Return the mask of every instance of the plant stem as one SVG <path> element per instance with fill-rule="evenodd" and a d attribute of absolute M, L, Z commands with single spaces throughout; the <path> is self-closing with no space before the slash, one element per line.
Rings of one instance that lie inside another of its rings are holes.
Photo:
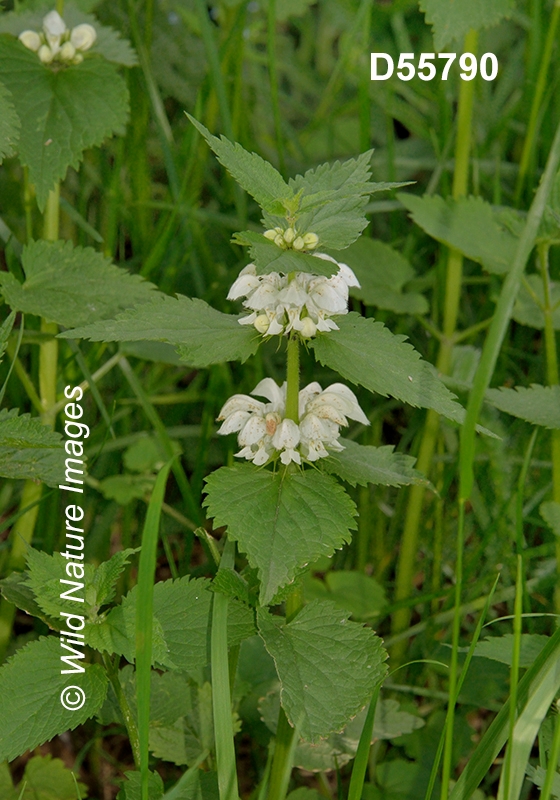
<path fill-rule="evenodd" d="M 537 133 L 542 99 L 547 83 L 547 75 L 556 38 L 556 33 L 560 17 L 560 0 L 556 0 L 548 26 L 548 31 L 532 102 L 526 137 L 524 143 L 515 190 L 514 205 L 518 205 L 520 201 L 526 176 L 531 158 L 535 148 L 535 140 Z"/>
<path fill-rule="evenodd" d="M 236 800 L 239 796 L 237 780 L 230 686 L 227 628 L 229 597 L 217 591 L 213 597 L 211 644 L 212 696 L 217 768 L 220 800 Z M 227 538 L 219 568 L 234 568 L 235 542 Z"/>
<path fill-rule="evenodd" d="M 545 336 L 545 346 L 547 377 L 548 384 L 552 386 L 560 383 L 556 336 L 554 326 L 548 258 L 549 246 L 546 242 L 538 245 L 539 262 L 543 281 L 544 299 L 544 306 L 543 310 L 545 322 L 544 332 Z M 553 501 L 560 503 L 560 430 L 553 430 L 551 434 Z M 557 577 L 554 596 L 555 611 L 560 611 L 560 542 L 557 538 L 556 543 Z"/>
<path fill-rule="evenodd" d="M 287 352 L 287 384 L 286 407 L 285 419 L 290 419 L 297 423 L 299 422 L 299 370 L 300 366 L 299 353 L 299 339 L 296 334 L 288 339 Z"/>
<path fill-rule="evenodd" d="M 118 662 L 117 656 L 114 663 L 107 654 L 103 658 L 107 674 L 116 696 L 125 724 L 130 742 L 136 770 L 140 770 L 140 744 L 137 724 L 119 679 Z"/>
<path fill-rule="evenodd" d="M 411 592 L 425 488 L 418 485 L 411 488 L 407 508 L 397 567 L 395 594 L 395 602 L 409 597 Z M 438 372 L 446 374 L 450 371 L 461 292 L 463 256 L 458 251 L 450 249 L 448 258 L 446 287 L 444 305 L 443 332 L 436 365 Z M 454 200 L 462 196 L 467 192 L 474 95 L 474 81 L 463 81 L 460 88 L 459 97 L 455 154 L 455 168 L 452 193 Z M 416 467 L 421 472 L 428 477 L 439 432 L 439 415 L 431 409 L 427 415 Z M 408 607 L 395 611 L 392 620 L 392 635 L 396 635 L 408 627 L 410 623 L 411 611 Z M 476 54 L 478 34 L 472 30 L 465 36 L 464 51 Z M 392 657 L 398 663 L 402 660 L 407 643 L 402 639 L 392 650 Z"/>

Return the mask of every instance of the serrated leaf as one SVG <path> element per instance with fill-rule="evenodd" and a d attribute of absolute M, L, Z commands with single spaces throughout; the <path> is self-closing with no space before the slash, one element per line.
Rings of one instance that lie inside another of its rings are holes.
<path fill-rule="evenodd" d="M 513 319 L 520 324 L 543 330 L 545 326 L 545 319 L 543 310 L 544 304 L 544 289 L 542 278 L 534 273 L 525 277 L 520 289 L 512 314 Z M 560 330 L 560 282 L 550 281 L 550 301 L 553 309 L 552 318 L 554 330 Z M 536 296 L 538 302 L 534 301 Z"/>
<path fill-rule="evenodd" d="M 307 600 L 318 599 L 330 600 L 351 614 L 355 620 L 366 621 L 378 616 L 387 604 L 386 594 L 382 585 L 374 578 L 362 572 L 351 570 L 336 570 L 327 572 L 324 578 L 324 582 L 307 574 L 304 579 L 305 596 Z"/>
<path fill-rule="evenodd" d="M 542 790 L 548 772 L 541 766 L 536 767 L 527 763 L 526 774 L 529 778 L 538 788 Z M 551 796 L 555 798 L 560 798 L 560 775 L 557 771 L 553 777 L 551 791 Z"/>
<path fill-rule="evenodd" d="M 361 445 L 351 440 L 341 438 L 340 443 L 345 447 L 343 451 L 333 453 L 327 458 L 321 460 L 320 464 L 327 472 L 336 474 L 343 480 L 354 486 L 358 485 L 378 484 L 392 486 L 397 486 L 415 484 L 429 486 L 429 481 L 413 468 L 415 462 L 414 458 L 401 453 L 394 453 L 394 446 L 386 446 L 378 447 Z"/>
<path fill-rule="evenodd" d="M 403 291 L 405 284 L 416 276 L 407 259 L 391 247 L 379 240 L 363 237 L 347 248 L 344 253 L 338 255 L 354 272 L 360 283 L 360 287 L 350 287 L 350 294 L 368 305 L 398 313 L 425 314 L 429 307 L 426 298 L 419 293 Z M 330 254 L 336 256 L 336 252 Z"/>
<path fill-rule="evenodd" d="M 478 642 L 475 648 L 475 656 L 486 658 L 506 664 L 511 665 L 514 641 L 514 634 L 506 634 L 501 636 L 487 636 L 482 641 Z M 531 666 L 548 641 L 549 637 L 537 634 L 521 634 L 520 667 L 525 668 Z"/>
<path fill-rule="evenodd" d="M 30 243 L 23 249 L 22 264 L 26 278 L 22 285 L 10 272 L 0 273 L 0 290 L 6 301 L 14 310 L 39 316 L 69 328 L 86 325 L 101 319 L 115 315 L 124 308 L 151 301 L 154 296 L 154 285 L 111 264 L 110 260 L 91 248 L 74 247 L 71 242 L 51 242 L 41 240 Z"/>
<path fill-rule="evenodd" d="M 61 630 L 63 627 L 60 620 L 56 621 L 44 613 L 36 601 L 35 595 L 28 583 L 26 574 L 19 572 L 13 572 L 0 582 L 0 591 L 5 599 L 30 615 L 39 618 L 49 626 L 52 630 Z"/>
<path fill-rule="evenodd" d="M 209 582 L 205 579 L 191 580 L 184 578 L 159 582 L 154 585 L 153 661 L 169 669 L 181 670 L 195 676 L 207 663 L 208 655 L 212 595 L 209 589 Z M 98 649 L 123 655 L 131 664 L 135 661 L 135 628 L 137 591 L 136 586 L 124 599 L 121 605 L 111 610 L 96 632 L 97 640 L 90 639 L 90 644 Z M 252 611 L 240 602 L 232 601 L 229 607 L 228 629 L 229 645 L 233 646 L 254 633 Z"/>
<path fill-rule="evenodd" d="M 435 239 L 459 251 L 472 260 L 482 264 L 490 272 L 496 274 L 505 274 L 512 264 L 518 241 L 517 237 L 500 221 L 500 211 L 495 209 L 480 197 L 467 197 L 456 200 L 451 198 L 445 199 L 436 195 L 420 197 L 399 192 L 398 198 L 409 211 L 414 222 Z"/>
<path fill-rule="evenodd" d="M 270 654 L 274 659 L 281 684 L 281 703 L 291 724 L 299 726 L 302 738 L 312 742 L 342 729 L 370 698 L 374 688 L 386 674 L 387 668 L 384 662 L 387 656 L 380 639 L 370 629 L 349 621 L 347 615 L 331 602 L 315 600 L 304 607 L 290 623 L 285 624 L 281 618 L 273 616 L 265 609 L 258 609 L 259 631 Z"/>
<path fill-rule="evenodd" d="M 20 121 L 11 100 L 11 94 L 4 85 L 0 82 L 0 163 L 6 158 L 14 155 L 16 142 L 19 136 L 20 126 Z"/>
<path fill-rule="evenodd" d="M 355 505 L 337 482 L 328 476 L 311 470 L 292 474 L 283 469 L 276 474 L 247 464 L 218 469 L 206 479 L 207 496 L 204 503 L 216 526 L 227 526 L 229 536 L 238 543 L 242 552 L 246 553 L 250 565 L 257 568 L 261 584 L 260 601 L 263 605 L 270 602 L 280 588 L 291 582 L 302 567 L 323 555 L 329 556 L 350 540 L 350 531 L 356 527 L 354 521 Z"/>
<path fill-rule="evenodd" d="M 73 774 L 60 759 L 53 759 L 51 755 L 35 756 L 27 762 L 22 779 L 13 796 L 13 800 L 77 800 L 76 784 L 82 798 L 87 798 L 87 788 L 83 783 L 75 781 Z M 12 798 L 7 798 L 3 796 L 3 800 L 12 800 Z"/>
<path fill-rule="evenodd" d="M 560 386 L 544 386 L 533 384 L 528 388 L 524 387 L 488 389 L 485 396 L 489 403 L 500 410 L 513 416 L 518 417 L 532 424 L 542 426 L 549 429 L 560 429 Z"/>
<path fill-rule="evenodd" d="M 250 246 L 250 254 L 251 260 L 255 265 L 257 274 L 266 274 L 275 272 L 287 274 L 294 271 L 322 275 L 329 277 L 338 272 L 338 265 L 328 260 L 318 258 L 308 254 L 296 251 L 292 249 L 283 250 L 262 235 L 248 231 L 234 235 L 234 241 L 238 244 Z"/>
<path fill-rule="evenodd" d="M 461 40 L 470 29 L 478 30 L 496 25 L 505 17 L 509 17 L 514 8 L 514 0 L 452 0 L 420 0 L 420 8 L 426 15 L 426 22 L 432 25 L 436 50 L 441 51 L 448 44 L 454 40 Z"/>
<path fill-rule="evenodd" d="M 219 160 L 241 187 L 250 194 L 263 209 L 276 214 L 284 212 L 281 200 L 292 198 L 293 190 L 287 185 L 278 171 L 269 163 L 256 154 L 247 152 L 240 144 L 231 142 L 223 136 L 218 138 L 210 133 L 204 126 L 191 116 L 187 115 L 192 123 L 202 135 Z"/>
<path fill-rule="evenodd" d="M 141 773 L 138 771 L 128 771 L 124 773 L 127 779 L 123 785 L 117 796 L 117 800 L 142 800 L 142 784 Z M 148 795 L 150 800 L 160 800 L 164 794 L 164 785 L 159 773 L 150 771 L 148 777 Z"/>
<path fill-rule="evenodd" d="M 11 312 L 7 318 L 4 322 L 0 327 L 0 363 L 2 362 L 3 356 L 7 348 L 9 337 L 11 333 L 16 316 L 16 312 Z"/>
<path fill-rule="evenodd" d="M 40 480 L 50 486 L 57 486 L 64 481 L 64 451 L 60 434 L 53 431 L 37 418 L 32 418 L 28 413 L 18 416 L 16 408 L 10 411 L 3 409 L 0 413 L 0 477 L 23 480 L 29 479 Z"/>
<path fill-rule="evenodd" d="M 431 408 L 448 418 L 461 423 L 465 410 L 455 401 L 455 397 L 438 378 L 432 368 L 406 340 L 405 336 L 392 334 L 382 323 L 351 312 L 345 316 L 339 316 L 336 320 L 339 330 L 319 335 L 310 342 L 318 361 L 334 370 L 347 379 L 383 396 L 389 395 L 417 407 Z"/>
<path fill-rule="evenodd" d="M 16 113 L 25 123 L 21 130 L 18 150 L 21 163 L 29 168 L 30 181 L 35 185 L 39 209 L 43 210 L 49 193 L 57 181 L 64 179 L 69 165 L 77 169 L 86 149 L 101 144 L 106 138 L 115 134 L 123 135 L 128 117 L 128 89 L 116 66 L 100 56 L 90 56 L 81 63 L 55 72 L 42 64 L 35 53 L 30 51 L 9 34 L 0 35 L 0 79 L 11 92 Z"/>
<path fill-rule="evenodd" d="M 244 361 L 256 352 L 261 339 L 252 326 L 239 325 L 238 316 L 226 314 L 216 310 L 200 299 L 181 296 L 175 297 L 161 296 L 150 302 L 121 313 L 115 319 L 84 326 L 59 335 L 63 338 L 84 338 L 94 341 L 152 341 L 167 342 L 177 347 L 181 360 L 194 367 L 200 368 L 230 360 Z"/>
<path fill-rule="evenodd" d="M 123 474 L 108 477 L 100 481 L 99 486 L 100 491 L 106 499 L 114 500 L 121 505 L 126 505 L 134 499 L 143 499 L 153 489 L 155 481 L 155 476 Z"/>
<path fill-rule="evenodd" d="M 96 713 L 104 701 L 107 689 L 107 678 L 102 667 L 98 665 L 84 664 L 85 673 L 70 675 L 61 674 L 61 645 L 58 638 L 53 636 L 35 641 L 21 648 L 0 669 L 0 760 L 10 760 L 68 730 L 72 730 Z M 83 708 L 71 711 L 66 710 L 60 700 L 61 692 L 70 685 L 77 685 L 84 691 L 86 698 Z"/>
<path fill-rule="evenodd" d="M 548 501 L 541 504 L 539 510 L 542 517 L 555 535 L 560 538 L 560 503 L 553 501 Z"/>

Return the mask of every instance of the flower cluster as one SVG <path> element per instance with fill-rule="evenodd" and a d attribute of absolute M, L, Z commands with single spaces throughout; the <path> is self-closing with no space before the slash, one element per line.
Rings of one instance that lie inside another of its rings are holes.
<path fill-rule="evenodd" d="M 298 234 L 297 230 L 291 226 L 286 229 L 279 227 L 265 231 L 264 236 L 273 242 L 282 249 L 294 249 L 297 251 L 312 250 L 316 248 L 319 242 L 319 237 L 314 233 Z"/>
<path fill-rule="evenodd" d="M 25 47 L 37 53 L 41 62 L 47 65 L 54 63 L 69 65 L 80 63 L 83 59 L 82 53 L 92 47 L 96 40 L 97 35 L 94 27 L 86 23 L 76 26 L 70 31 L 58 12 L 54 10 L 46 15 L 43 20 L 43 29 L 40 33 L 30 30 L 25 30 L 18 37 Z"/>
<path fill-rule="evenodd" d="M 338 272 L 329 278 L 307 273 L 295 273 L 292 279 L 275 272 L 257 276 L 255 265 L 251 263 L 243 269 L 228 293 L 228 299 L 235 300 L 244 297 L 243 306 L 251 311 L 249 315 L 240 319 L 240 324 L 252 324 L 261 334 L 269 336 L 297 331 L 304 338 L 311 338 L 318 332 L 339 329 L 331 317 L 348 313 L 348 290 L 350 286 L 360 287 L 354 272 L 345 264 L 337 262 L 327 254 L 315 253 L 314 256 L 338 264 Z"/>
<path fill-rule="evenodd" d="M 340 427 L 348 425 L 348 418 L 368 425 L 369 421 L 360 407 L 354 393 L 343 384 L 335 383 L 323 390 L 318 382 L 313 382 L 299 392 L 299 423 L 285 418 L 286 396 L 286 383 L 279 387 L 272 378 L 264 378 L 249 395 L 237 394 L 228 399 L 217 418 L 223 423 L 217 433 L 224 435 L 236 432 L 241 449 L 235 456 L 252 461 L 255 465 L 263 465 L 279 453 L 282 464 L 296 463 L 300 465 L 302 457 L 311 462 L 328 456 L 330 451 L 336 452 L 344 449 L 339 441 Z M 259 396 L 268 399 L 268 403 L 257 400 L 252 396 Z"/>

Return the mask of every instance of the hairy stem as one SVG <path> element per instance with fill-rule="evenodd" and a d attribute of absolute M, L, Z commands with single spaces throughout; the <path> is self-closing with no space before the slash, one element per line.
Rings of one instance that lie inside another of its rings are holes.
<path fill-rule="evenodd" d="M 419 485 L 411 487 L 397 566 L 395 602 L 408 598 L 411 592 L 425 488 Z M 443 332 L 437 362 L 438 372 L 445 374 L 450 371 L 461 292 L 463 259 L 461 252 L 451 249 L 448 258 L 446 287 L 444 305 Z M 474 96 L 474 81 L 463 81 L 459 93 L 455 155 L 455 166 L 452 194 L 455 200 L 467 193 Z M 416 467 L 425 475 L 429 475 L 439 431 L 439 415 L 430 409 L 427 416 Z M 396 635 L 407 628 L 410 623 L 411 608 L 401 608 L 392 615 L 392 634 Z M 464 50 L 476 54 L 478 33 L 470 30 L 465 39 Z M 398 664 L 405 654 L 406 642 L 402 640 L 393 649 L 392 656 Z"/>
<path fill-rule="evenodd" d="M 300 366 L 299 353 L 299 340 L 296 334 L 288 339 L 287 352 L 287 385 L 286 408 L 286 418 L 292 420 L 297 423 L 299 422 L 299 370 Z"/>

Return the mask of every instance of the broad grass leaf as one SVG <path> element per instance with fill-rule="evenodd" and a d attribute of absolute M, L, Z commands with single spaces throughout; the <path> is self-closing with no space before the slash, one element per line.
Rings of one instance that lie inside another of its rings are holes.
<path fill-rule="evenodd" d="M 553 501 L 548 501 L 541 504 L 539 510 L 542 517 L 548 526 L 556 536 L 560 538 L 560 503 Z"/>
<path fill-rule="evenodd" d="M 413 457 L 394 452 L 394 447 L 390 445 L 379 447 L 361 445 L 351 440 L 341 438 L 340 443 L 346 448 L 340 452 L 333 453 L 327 458 L 321 460 L 321 465 L 327 472 L 337 474 L 341 479 L 354 486 L 358 485 L 378 484 L 392 486 L 397 486 L 415 484 L 429 486 L 429 481 L 413 468 L 415 461 Z"/>
<path fill-rule="evenodd" d="M 41 240 L 32 242 L 23 249 L 22 264 L 26 278 L 22 285 L 10 272 L 0 273 L 0 291 L 9 305 L 16 311 L 36 315 L 69 328 L 85 325 L 116 314 L 125 308 L 150 301 L 155 296 L 154 285 L 113 265 L 110 260 L 91 248 L 76 247 L 70 242 L 49 242 Z"/>
<path fill-rule="evenodd" d="M 85 326 L 59 334 L 63 338 L 84 338 L 94 341 L 141 341 L 166 342 L 176 347 L 183 361 L 191 366 L 200 368 L 225 361 L 238 360 L 244 361 L 257 351 L 261 338 L 252 326 L 240 325 L 238 316 L 222 313 L 198 298 L 193 299 L 180 295 L 176 298 L 159 294 L 154 300 L 121 313 L 114 319 Z"/>
<path fill-rule="evenodd" d="M 545 328 L 545 321 L 543 309 L 544 303 L 544 290 L 542 278 L 535 274 L 526 276 L 520 288 L 512 314 L 513 319 L 518 323 L 541 330 Z M 550 281 L 550 301 L 553 309 L 552 316 L 553 328 L 560 331 L 560 281 Z"/>
<path fill-rule="evenodd" d="M 281 200 L 291 198 L 294 192 L 285 182 L 280 173 L 269 163 L 256 154 L 247 152 L 240 144 L 231 142 L 223 136 L 219 138 L 213 135 L 200 123 L 191 116 L 187 115 L 192 123 L 204 138 L 219 160 L 241 187 L 250 194 L 263 209 L 276 214 L 284 212 Z"/>
<path fill-rule="evenodd" d="M 313 742 L 340 730 L 357 714 L 369 699 L 376 684 L 383 679 L 387 671 L 385 660 L 387 656 L 381 641 L 372 630 L 349 620 L 347 615 L 332 602 L 315 600 L 304 607 L 291 622 L 287 623 L 263 609 L 258 610 L 258 627 L 266 647 L 275 662 L 281 685 L 281 703 L 291 724 L 301 726 L 301 738 Z"/>
<path fill-rule="evenodd" d="M 451 198 L 445 199 L 436 195 L 420 197 L 411 194 L 399 193 L 398 198 L 409 211 L 414 222 L 433 238 L 449 247 L 459 250 L 465 256 L 481 264 L 490 272 L 496 274 L 505 274 L 512 264 L 519 239 L 502 223 L 500 212 L 480 197 L 467 197 L 456 200 Z"/>
<path fill-rule="evenodd" d="M 264 605 L 271 601 L 279 589 L 292 581 L 300 569 L 323 555 L 329 556 L 350 540 L 350 531 L 356 527 L 354 519 L 355 505 L 339 484 L 331 477 L 312 470 L 292 474 L 281 468 L 276 474 L 245 463 L 231 467 L 223 467 L 210 475 L 206 480 L 207 496 L 204 503 L 216 527 L 227 526 L 229 536 L 238 542 L 240 550 L 245 553 L 251 566 L 257 568 L 261 583 L 260 602 Z"/>
<path fill-rule="evenodd" d="M 509 17 L 514 9 L 514 0 L 452 0 L 420 0 L 420 8 L 426 15 L 426 22 L 432 25 L 434 37 L 434 46 L 437 51 L 442 51 L 444 47 L 454 40 L 461 40 L 471 28 L 477 30 L 494 26 L 504 18 Z"/>
<path fill-rule="evenodd" d="M 11 100 L 11 95 L 4 85 L 0 83 L 0 163 L 6 158 L 14 155 L 20 129 L 20 121 L 13 104 Z"/>
<path fill-rule="evenodd" d="M 18 787 L 9 795 L 2 794 L 2 800 L 56 800 L 76 800 L 77 796 L 76 789 L 76 782 L 82 798 L 87 797 L 87 788 L 83 783 L 75 781 L 72 773 L 60 759 L 53 759 L 51 755 L 35 756 L 27 762 L 22 778 Z"/>
<path fill-rule="evenodd" d="M 485 396 L 489 403 L 500 410 L 513 416 L 518 417 L 534 425 L 538 425 L 550 429 L 560 429 L 560 386 L 545 386 L 533 384 L 528 388 L 524 387 L 488 389 Z"/>
<path fill-rule="evenodd" d="M 507 634 L 500 636 L 487 636 L 475 646 L 475 656 L 483 657 L 506 664 L 511 665 L 513 649 L 514 638 L 513 634 Z M 532 664 L 548 642 L 548 637 L 536 634 L 521 634 L 520 667 L 524 668 L 528 667 Z"/>
<path fill-rule="evenodd" d="M 319 336 L 309 342 L 318 361 L 354 383 L 385 396 L 389 395 L 417 407 L 429 408 L 454 421 L 461 422 L 464 417 L 464 410 L 436 375 L 432 368 L 410 344 L 406 343 L 405 336 L 392 334 L 381 322 L 352 313 L 335 318 L 339 329 Z"/>
<path fill-rule="evenodd" d="M 44 66 L 35 53 L 25 48 L 20 41 L 7 33 L 0 36 L 0 79 L 10 91 L 17 115 L 26 122 L 21 129 L 18 150 L 21 163 L 29 168 L 29 179 L 35 185 L 39 209 L 44 210 L 47 197 L 57 181 L 64 179 L 69 166 L 77 168 L 87 148 L 100 145 L 106 138 L 115 134 L 123 135 L 128 117 L 129 103 L 127 87 L 116 66 L 100 56 L 91 55 L 80 64 L 56 71 Z"/>
<path fill-rule="evenodd" d="M 17 409 L 7 410 L 3 408 L 0 412 L 0 476 L 20 480 L 32 479 L 41 481 L 52 487 L 57 486 L 64 481 L 64 452 L 61 436 L 42 423 L 39 418 L 32 417 L 28 414 L 18 415 Z"/>
<path fill-rule="evenodd" d="M 415 273 L 407 259 L 396 250 L 379 240 L 363 237 L 347 248 L 342 255 L 338 255 L 354 272 L 360 283 L 360 288 L 350 287 L 351 296 L 361 300 L 367 305 L 392 311 L 396 313 L 423 314 L 427 313 L 429 307 L 426 298 L 418 293 L 405 291 L 404 286 L 415 277 Z M 336 257 L 337 253 L 331 253 Z"/>
<path fill-rule="evenodd" d="M 21 648 L 0 669 L 0 760 L 10 760 L 68 730 L 72 730 L 97 713 L 104 701 L 107 689 L 107 676 L 100 665 L 84 664 L 85 672 L 73 675 L 62 675 L 60 657 L 62 652 L 59 637 L 52 636 L 47 638 L 41 638 Z M 59 697 L 64 688 L 71 685 L 77 685 L 85 692 L 86 700 L 82 709 L 68 711 L 63 706 Z"/>

